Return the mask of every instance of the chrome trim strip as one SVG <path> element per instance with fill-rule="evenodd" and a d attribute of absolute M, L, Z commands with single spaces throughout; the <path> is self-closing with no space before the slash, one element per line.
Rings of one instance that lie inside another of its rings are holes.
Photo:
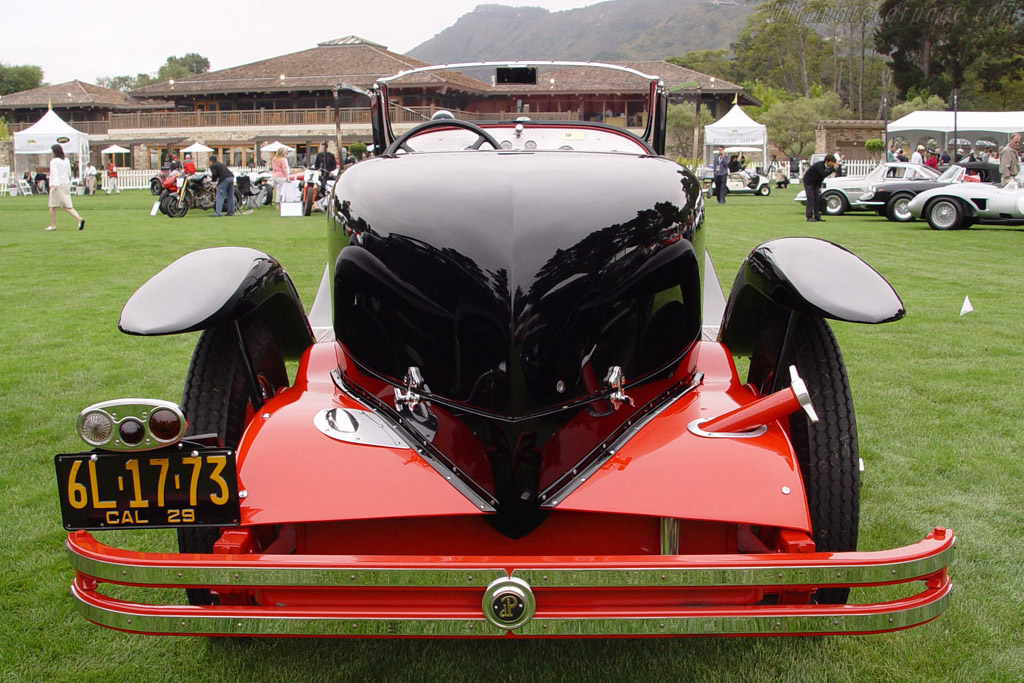
<path fill-rule="evenodd" d="M 311 587 L 485 587 L 498 578 L 507 578 L 509 573 L 499 568 L 461 569 L 372 569 L 349 567 L 318 567 L 298 568 L 243 566 L 147 566 L 103 561 L 82 556 L 69 549 L 70 563 L 74 569 L 102 581 L 147 586 L 206 586 L 243 587 L 264 586 Z"/>
<path fill-rule="evenodd" d="M 909 581 L 930 575 L 948 566 L 952 559 L 954 544 L 938 552 L 910 561 L 870 565 L 831 563 L 819 565 L 796 565 L 793 560 L 767 560 L 760 566 L 671 568 L 526 568 L 513 570 L 512 577 L 521 579 L 534 588 L 567 587 L 577 588 L 600 587 L 688 586 L 697 587 L 726 586 L 795 586 L 868 585 Z M 68 546 L 69 561 L 74 569 L 102 581 L 147 586 L 360 586 L 391 587 L 400 586 L 485 587 L 496 579 L 509 576 L 501 567 L 466 569 L 318 567 L 251 566 L 244 562 L 229 566 L 214 564 L 206 566 L 152 566 L 96 559 L 79 554 Z M 260 560 L 266 564 L 271 556 L 263 555 Z M 652 562 L 665 557 L 652 555 Z"/>
<path fill-rule="evenodd" d="M 714 418 L 699 418 L 687 423 L 687 429 L 694 435 L 707 438 L 727 438 L 732 439 L 755 438 L 763 435 L 767 430 L 767 426 L 762 424 L 755 427 L 748 431 L 742 432 L 710 432 L 700 428 L 701 425 L 712 420 Z"/>
<path fill-rule="evenodd" d="M 843 606 L 756 607 L 731 610 L 733 614 L 623 618 L 550 618 L 536 617 L 511 633 L 528 637 L 602 635 L 634 636 L 820 634 L 880 632 L 907 628 L 925 623 L 939 616 L 948 606 L 951 586 L 947 584 L 913 606 L 900 608 L 906 601 L 869 605 L 862 608 Z M 107 606 L 93 601 L 89 593 L 73 583 L 71 589 L 79 614 L 96 624 L 124 631 L 157 634 L 227 635 L 376 636 L 500 637 L 510 633 L 481 619 L 368 619 L 337 616 L 292 616 L 254 615 L 248 610 L 240 609 L 238 614 L 224 614 L 224 607 L 209 615 L 197 614 L 196 608 L 168 608 L 179 613 L 155 615 L 149 607 L 99 597 Z"/>
<path fill-rule="evenodd" d="M 413 449 L 412 445 L 407 443 L 378 416 L 373 411 L 349 409 L 336 407 L 319 411 L 313 418 L 313 424 L 320 432 L 333 439 L 348 443 L 406 449 Z"/>
<path fill-rule="evenodd" d="M 600 445 L 584 458 L 583 462 L 593 458 L 588 464 L 581 468 L 573 468 L 540 493 L 541 508 L 554 508 L 601 468 L 604 464 L 650 422 L 680 399 L 698 388 L 703 381 L 704 373 L 696 372 L 689 381 L 677 393 L 666 398 L 659 404 L 656 399 L 649 404 L 656 406 L 652 408 L 641 408 L 638 412 L 649 410 L 634 422 L 627 422 L 622 425 L 618 435 L 609 443 Z M 678 385 L 669 391 L 680 389 Z"/>
<path fill-rule="evenodd" d="M 947 608 L 950 600 L 951 586 L 947 586 L 934 600 L 918 606 L 890 611 L 844 614 L 841 605 L 820 615 L 796 614 L 788 615 L 777 609 L 766 615 L 749 614 L 720 616 L 615 619 L 548 619 L 536 617 L 515 632 L 521 636 L 571 636 L 594 635 L 619 636 L 675 636 L 805 634 L 812 635 L 881 632 L 903 629 L 923 624 L 936 618 Z"/>
<path fill-rule="evenodd" d="M 927 576 L 947 567 L 952 559 L 953 545 L 933 555 L 906 562 L 873 565 L 839 564 L 794 566 L 790 563 L 766 567 L 757 566 L 720 568 L 603 569 L 517 569 L 512 572 L 513 577 L 522 578 L 535 588 L 568 587 L 721 586 L 802 586 L 821 587 L 833 585 L 868 585 L 893 582 L 904 582 Z"/>
<path fill-rule="evenodd" d="M 412 425 L 406 425 L 394 408 L 388 406 L 377 398 L 354 383 L 350 384 L 340 369 L 333 369 L 330 374 L 337 389 L 379 417 L 429 465 L 461 494 L 469 500 L 482 512 L 496 512 L 497 499 L 481 486 L 461 472 L 441 451 L 437 449 Z"/>
<path fill-rule="evenodd" d="M 508 632 L 492 625 L 482 618 L 476 619 L 373 619 L 342 617 L 284 616 L 242 614 L 238 615 L 205 615 L 179 608 L 182 613 L 173 615 L 155 615 L 135 608 L 146 607 L 122 602 L 120 609 L 109 609 L 93 603 L 76 584 L 72 584 L 71 591 L 76 601 L 76 609 L 85 619 L 102 626 L 124 631 L 151 634 L 161 634 L 265 636 L 351 636 L 362 637 L 385 636 L 430 636 L 443 637 L 466 636 L 503 636 Z"/>
<path fill-rule="evenodd" d="M 600 62 L 578 61 L 522 60 L 514 60 L 512 61 L 484 61 L 468 62 L 433 65 L 406 70 L 390 76 L 378 78 L 376 82 L 386 84 L 413 74 L 447 70 L 456 70 L 477 67 L 518 67 L 541 66 L 574 67 L 589 67 L 602 68 L 631 74 L 651 82 L 658 82 L 661 78 L 655 75 L 647 74 L 635 69 L 625 66 Z"/>

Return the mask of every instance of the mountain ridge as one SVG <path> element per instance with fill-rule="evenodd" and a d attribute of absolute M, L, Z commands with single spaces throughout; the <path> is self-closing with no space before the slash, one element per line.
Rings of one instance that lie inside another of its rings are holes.
<path fill-rule="evenodd" d="M 431 63 L 443 63 L 484 60 L 525 59 L 598 60 L 613 61 L 661 59 L 693 50 L 727 49 L 754 8 L 744 3 L 718 2 L 714 0 L 608 0 L 590 6 L 553 12 L 539 7 L 512 7 L 495 3 L 482 4 L 462 16 L 452 25 L 408 52 L 409 56 Z"/>

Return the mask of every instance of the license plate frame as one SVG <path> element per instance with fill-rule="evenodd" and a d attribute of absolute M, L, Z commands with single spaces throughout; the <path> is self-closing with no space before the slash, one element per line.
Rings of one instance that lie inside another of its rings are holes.
<path fill-rule="evenodd" d="M 101 530 L 135 528 L 171 528 L 205 526 L 225 527 L 240 525 L 239 487 L 234 451 L 222 448 L 171 448 L 141 452 L 117 452 L 95 451 L 56 455 L 54 459 L 63 525 L 66 530 Z"/>

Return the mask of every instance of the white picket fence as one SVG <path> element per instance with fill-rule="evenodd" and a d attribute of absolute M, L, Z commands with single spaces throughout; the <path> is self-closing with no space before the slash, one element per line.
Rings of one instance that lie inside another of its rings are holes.
<path fill-rule="evenodd" d="M 148 189 L 152 178 L 159 172 L 155 170 L 139 170 L 118 168 L 118 182 L 119 188 L 123 190 L 134 189 Z M 228 167 L 237 176 L 241 174 L 247 174 L 251 172 L 264 169 L 260 168 L 242 167 Z M 102 174 L 101 187 L 103 191 L 107 190 L 110 185 L 105 170 Z"/>
<path fill-rule="evenodd" d="M 132 189 L 148 189 L 152 178 L 158 173 L 154 170 L 118 169 L 119 188 L 123 190 Z M 874 161 L 856 160 L 852 161 L 844 161 L 842 167 L 845 175 L 853 177 L 866 175 L 879 163 Z M 228 167 L 235 175 L 246 174 L 254 171 L 265 170 L 265 168 L 237 167 Z M 104 191 L 110 186 L 105 171 L 102 175 L 101 189 Z"/>

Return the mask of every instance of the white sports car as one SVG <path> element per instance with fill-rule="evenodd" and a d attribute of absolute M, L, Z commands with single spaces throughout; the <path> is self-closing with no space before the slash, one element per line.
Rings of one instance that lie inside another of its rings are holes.
<path fill-rule="evenodd" d="M 915 217 L 926 219 L 932 229 L 945 230 L 966 228 L 976 223 L 988 223 L 1013 225 L 1024 224 L 1024 173 L 1006 187 L 984 183 L 968 183 L 954 184 L 929 190 L 919 194 L 908 203 L 907 208 Z"/>
<path fill-rule="evenodd" d="M 831 177 L 825 180 L 822 186 L 822 197 L 823 212 L 828 215 L 840 215 L 849 210 L 872 210 L 876 207 L 861 204 L 860 198 L 871 186 L 890 180 L 933 180 L 939 176 L 938 172 L 926 166 L 904 162 L 886 162 L 880 164 L 865 176 L 853 177 Z M 806 204 L 806 193 L 801 190 L 794 200 Z"/>

